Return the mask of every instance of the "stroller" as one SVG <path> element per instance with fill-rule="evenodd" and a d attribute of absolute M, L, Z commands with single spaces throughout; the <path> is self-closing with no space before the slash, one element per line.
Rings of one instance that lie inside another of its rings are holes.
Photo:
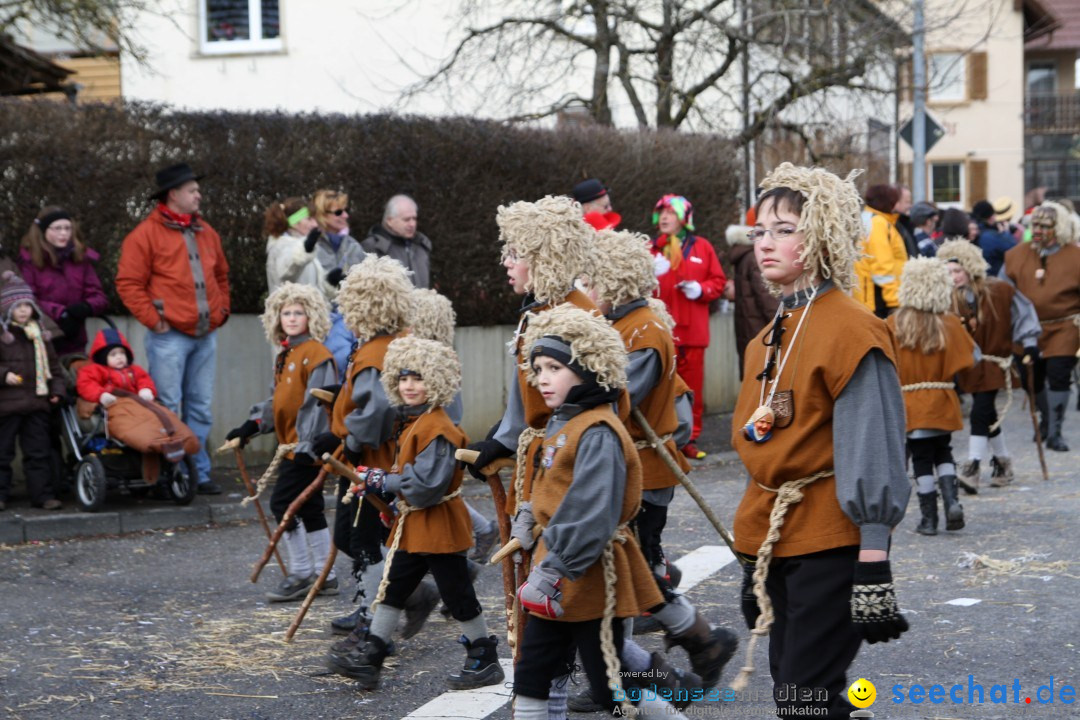
<path fill-rule="evenodd" d="M 70 400 L 60 408 L 64 442 L 68 447 L 74 471 L 75 498 L 80 509 L 86 512 L 95 512 L 101 509 L 110 490 L 124 494 L 144 493 L 156 488 L 158 495 L 179 505 L 191 504 L 196 494 L 197 473 L 193 456 L 187 455 L 175 463 L 161 456 L 157 464 L 161 472 L 151 481 L 144 477 L 143 454 L 109 435 L 105 408 L 81 399 L 74 391 L 75 379 L 79 368 L 92 361 L 85 355 L 74 354 L 63 357 L 61 363 L 67 375 Z M 112 322 L 106 319 L 107 324 L 115 328 Z"/>

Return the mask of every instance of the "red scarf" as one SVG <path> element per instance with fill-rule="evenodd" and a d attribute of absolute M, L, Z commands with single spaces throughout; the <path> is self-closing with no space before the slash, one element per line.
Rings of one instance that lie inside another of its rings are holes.
<path fill-rule="evenodd" d="M 167 222 L 178 226 L 181 228 L 190 228 L 198 218 L 198 213 L 186 214 L 176 213 L 172 211 L 163 203 L 158 203 L 158 209 Z"/>

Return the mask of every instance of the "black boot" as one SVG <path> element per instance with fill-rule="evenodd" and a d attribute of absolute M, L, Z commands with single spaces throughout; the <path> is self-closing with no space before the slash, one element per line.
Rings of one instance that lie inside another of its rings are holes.
<path fill-rule="evenodd" d="M 328 667 L 332 671 L 358 681 L 362 689 L 373 690 L 378 687 L 382 665 L 388 654 L 387 644 L 380 638 L 369 633 L 366 638 L 364 644 L 355 648 L 343 656 L 332 656 L 328 658 Z"/>
<path fill-rule="evenodd" d="M 428 618 L 439 602 L 440 596 L 434 584 L 429 581 L 422 581 L 406 600 L 405 605 L 405 623 L 401 635 L 402 639 L 408 639 L 416 635 L 422 628 Z"/>
<path fill-rule="evenodd" d="M 654 651 L 650 657 L 650 668 L 652 675 L 656 680 L 654 686 L 658 696 L 669 698 L 672 705 L 681 710 L 690 704 L 695 691 L 703 688 L 702 679 L 696 674 L 679 669 L 669 663 L 664 655 Z M 667 692 L 662 692 L 665 687 Z"/>
<path fill-rule="evenodd" d="M 938 519 L 937 492 L 932 492 L 928 493 L 918 493 L 919 502 L 921 514 L 921 519 L 916 528 L 916 532 L 923 535 L 932 536 L 937 534 Z"/>
<path fill-rule="evenodd" d="M 949 531 L 961 530 L 965 525 L 963 508 L 958 500 L 957 483 L 957 477 L 950 475 L 939 477 L 938 483 L 942 498 L 946 523 L 944 528 Z"/>
<path fill-rule="evenodd" d="M 693 624 L 689 629 L 677 636 L 669 636 L 665 638 L 665 647 L 680 646 L 687 651 L 693 672 L 702 678 L 703 687 L 711 688 L 718 683 L 723 666 L 730 660 L 738 646 L 738 638 L 733 632 L 725 628 L 713 628 L 703 616 L 698 612 Z"/>
<path fill-rule="evenodd" d="M 1046 439 L 1046 448 L 1060 452 L 1067 452 L 1069 448 L 1062 438 L 1061 431 L 1064 419 L 1066 406 L 1069 398 L 1069 391 L 1058 391 L 1052 390 L 1048 392 L 1049 411 L 1048 415 L 1050 419 L 1048 435 Z"/>
<path fill-rule="evenodd" d="M 460 672 L 452 674 L 448 677 L 448 684 L 451 689 L 457 690 L 472 689 L 501 683 L 504 679 L 504 673 L 499 662 L 496 648 L 498 643 L 497 637 L 493 635 L 470 642 L 463 634 L 459 641 L 466 646 L 467 653 L 464 665 Z"/>

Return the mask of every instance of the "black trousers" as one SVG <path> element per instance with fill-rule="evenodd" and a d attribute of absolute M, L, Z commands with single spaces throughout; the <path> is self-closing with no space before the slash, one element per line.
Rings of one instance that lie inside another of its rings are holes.
<path fill-rule="evenodd" d="M 319 467 L 305 464 L 301 464 L 284 457 L 279 466 L 278 479 L 271 494 L 270 507 L 275 519 L 280 523 L 289 505 L 315 480 L 319 473 Z M 312 532 L 329 527 L 324 515 L 325 503 L 321 489 L 311 495 L 307 501 L 301 506 L 287 528 L 289 531 L 296 528 L 298 519 L 302 521 L 306 530 Z"/>
<path fill-rule="evenodd" d="M 52 449 L 49 427 L 49 411 L 39 411 L 27 413 L 0 416 L 0 500 L 5 501 L 10 496 L 13 479 L 12 463 L 15 457 L 17 439 L 23 455 L 23 471 L 31 504 L 37 506 L 54 497 L 53 474 L 50 460 Z"/>
<path fill-rule="evenodd" d="M 357 519 L 357 502 L 355 497 L 347 506 L 341 502 L 350 485 L 349 479 L 342 477 L 338 481 L 336 510 L 333 534 L 336 547 L 354 560 L 354 574 L 371 564 L 376 564 L 382 560 L 382 546 L 388 536 L 388 530 L 380 520 L 378 511 L 371 502 L 361 502 L 359 515 Z"/>
<path fill-rule="evenodd" d="M 976 436 L 996 437 L 1001 431 L 1000 427 L 991 432 L 989 427 L 997 421 L 998 417 L 995 402 L 998 392 L 997 390 L 972 393 L 972 406 L 970 414 L 971 430 L 971 435 Z"/>
<path fill-rule="evenodd" d="M 951 447 L 951 433 L 920 439 L 910 439 L 906 442 L 911 453 L 913 469 L 916 477 L 923 476 L 934 476 L 936 466 L 948 463 L 953 463 L 953 457 Z"/>
<path fill-rule="evenodd" d="M 467 559 L 464 554 L 419 554 L 398 550 L 393 557 L 390 568 L 389 582 L 383 602 L 390 607 L 404 609 L 406 600 L 415 590 L 430 569 L 441 597 L 454 619 L 463 622 L 470 620 L 480 615 L 482 609 L 476 597 L 473 585 L 469 577 Z"/>
<path fill-rule="evenodd" d="M 675 592 L 666 576 L 657 574 L 655 570 L 656 566 L 663 566 L 666 562 L 661 543 L 661 537 L 666 524 L 668 508 L 643 501 L 639 513 L 632 522 L 632 527 L 637 537 L 642 552 L 649 566 L 666 601 L 670 602 L 675 598 Z"/>
<path fill-rule="evenodd" d="M 590 692 L 595 701 L 611 710 L 617 706 L 607 685 L 607 673 L 600 642 L 601 620 L 565 622 L 530 616 L 525 626 L 519 660 L 515 666 L 514 693 L 536 699 L 548 699 L 552 680 L 570 673 L 574 663 L 575 650 L 580 653 L 582 666 L 590 684 Z M 615 651 L 620 653 L 623 641 L 622 620 L 616 617 L 612 623 Z"/>
<path fill-rule="evenodd" d="M 858 547 L 846 547 L 807 555 L 773 559 L 766 584 L 775 611 L 775 620 L 771 628 L 769 656 L 777 713 L 781 717 L 805 717 L 816 708 L 825 709 L 827 715 L 812 715 L 833 720 L 847 720 L 853 708 L 846 698 L 847 684 L 846 673 L 858 651 L 861 640 L 851 619 L 850 602 Z M 800 691 L 810 690 L 812 701 L 800 700 Z"/>
<path fill-rule="evenodd" d="M 1041 358 L 1034 363 L 1034 388 L 1036 393 L 1041 392 L 1047 383 L 1050 390 L 1059 391 L 1067 391 L 1071 389 L 1072 373 L 1077 363 L 1077 358 L 1073 356 L 1056 356 L 1047 358 Z M 1027 367 L 1018 361 L 1019 372 L 1026 389 L 1026 375 Z"/>

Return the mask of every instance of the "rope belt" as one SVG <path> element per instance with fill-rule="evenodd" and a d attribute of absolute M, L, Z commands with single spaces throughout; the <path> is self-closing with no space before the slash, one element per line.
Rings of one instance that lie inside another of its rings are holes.
<path fill-rule="evenodd" d="M 1066 322 L 1072 322 L 1080 330 L 1080 313 L 1076 313 L 1068 316 L 1046 320 L 1040 320 L 1040 325 L 1048 325 Z M 1076 357 L 1080 357 L 1080 349 L 1078 349 L 1076 353 Z"/>
<path fill-rule="evenodd" d="M 614 644 L 613 625 L 616 608 L 616 589 L 617 579 L 614 558 L 614 543 L 626 543 L 628 524 L 624 523 L 618 526 L 612 537 L 605 546 L 602 557 L 602 566 L 605 584 L 605 603 L 600 632 L 601 649 L 605 663 L 609 690 L 617 695 L 622 695 L 623 699 L 620 704 L 624 716 L 632 716 L 637 714 L 637 710 L 625 699 L 625 694 L 621 692 L 619 677 L 620 663 L 618 651 Z"/>
<path fill-rule="evenodd" d="M 385 593 L 389 583 L 389 576 L 393 559 L 398 549 L 403 531 L 404 523 L 407 515 L 418 510 L 426 509 L 410 505 L 402 499 L 398 517 L 395 526 L 393 537 L 385 559 L 384 569 L 377 592 L 376 596 L 370 608 L 373 614 L 377 607 L 384 599 Z M 449 501 L 460 496 L 462 491 L 461 485 L 456 491 L 442 497 L 437 503 L 427 507 L 434 507 Z"/>
<path fill-rule="evenodd" d="M 545 430 L 528 426 L 519 434 L 516 460 L 514 482 L 514 506 L 511 513 L 511 517 L 516 515 L 522 498 L 526 468 L 528 449 L 534 439 L 545 437 Z"/>
<path fill-rule="evenodd" d="M 921 390 L 937 389 L 950 390 L 955 389 L 955 383 L 951 382 L 921 382 L 901 386 L 901 390 L 904 392 L 909 392 Z"/>
<path fill-rule="evenodd" d="M 647 439 L 635 441 L 634 445 L 635 449 L 640 450 L 648 448 L 654 448 L 654 444 Z M 664 445 L 673 438 L 673 434 L 669 433 L 660 437 L 659 436 L 660 445 Z"/>
<path fill-rule="evenodd" d="M 246 506 L 254 502 L 261 497 L 266 488 L 270 485 L 283 458 L 295 449 L 299 443 L 286 443 L 278 446 L 271 462 L 258 480 L 256 486 L 256 490 L 254 494 L 243 498 L 241 502 L 242 506 Z"/>
<path fill-rule="evenodd" d="M 997 420 L 990 426 L 989 431 L 991 433 L 995 432 L 1000 426 L 1012 403 L 1012 357 L 985 355 L 984 353 L 983 359 L 996 365 L 1003 371 L 1005 378 L 1005 384 L 1006 402 L 1004 407 L 1001 411 L 997 413 Z"/>
<path fill-rule="evenodd" d="M 771 488 L 757 483 L 760 488 L 777 495 L 770 513 L 769 526 L 766 536 L 758 551 L 753 578 L 753 589 L 760 613 L 755 623 L 748 646 L 746 663 L 730 687 L 737 692 L 745 688 L 754 670 L 753 663 L 753 655 L 758 639 L 768 634 L 774 619 L 773 608 L 765 586 L 774 545 L 779 541 L 781 529 L 790 506 L 797 504 L 804 499 L 803 488 L 820 479 L 834 475 L 836 471 L 829 469 L 799 479 L 785 482 L 778 488 Z"/>

